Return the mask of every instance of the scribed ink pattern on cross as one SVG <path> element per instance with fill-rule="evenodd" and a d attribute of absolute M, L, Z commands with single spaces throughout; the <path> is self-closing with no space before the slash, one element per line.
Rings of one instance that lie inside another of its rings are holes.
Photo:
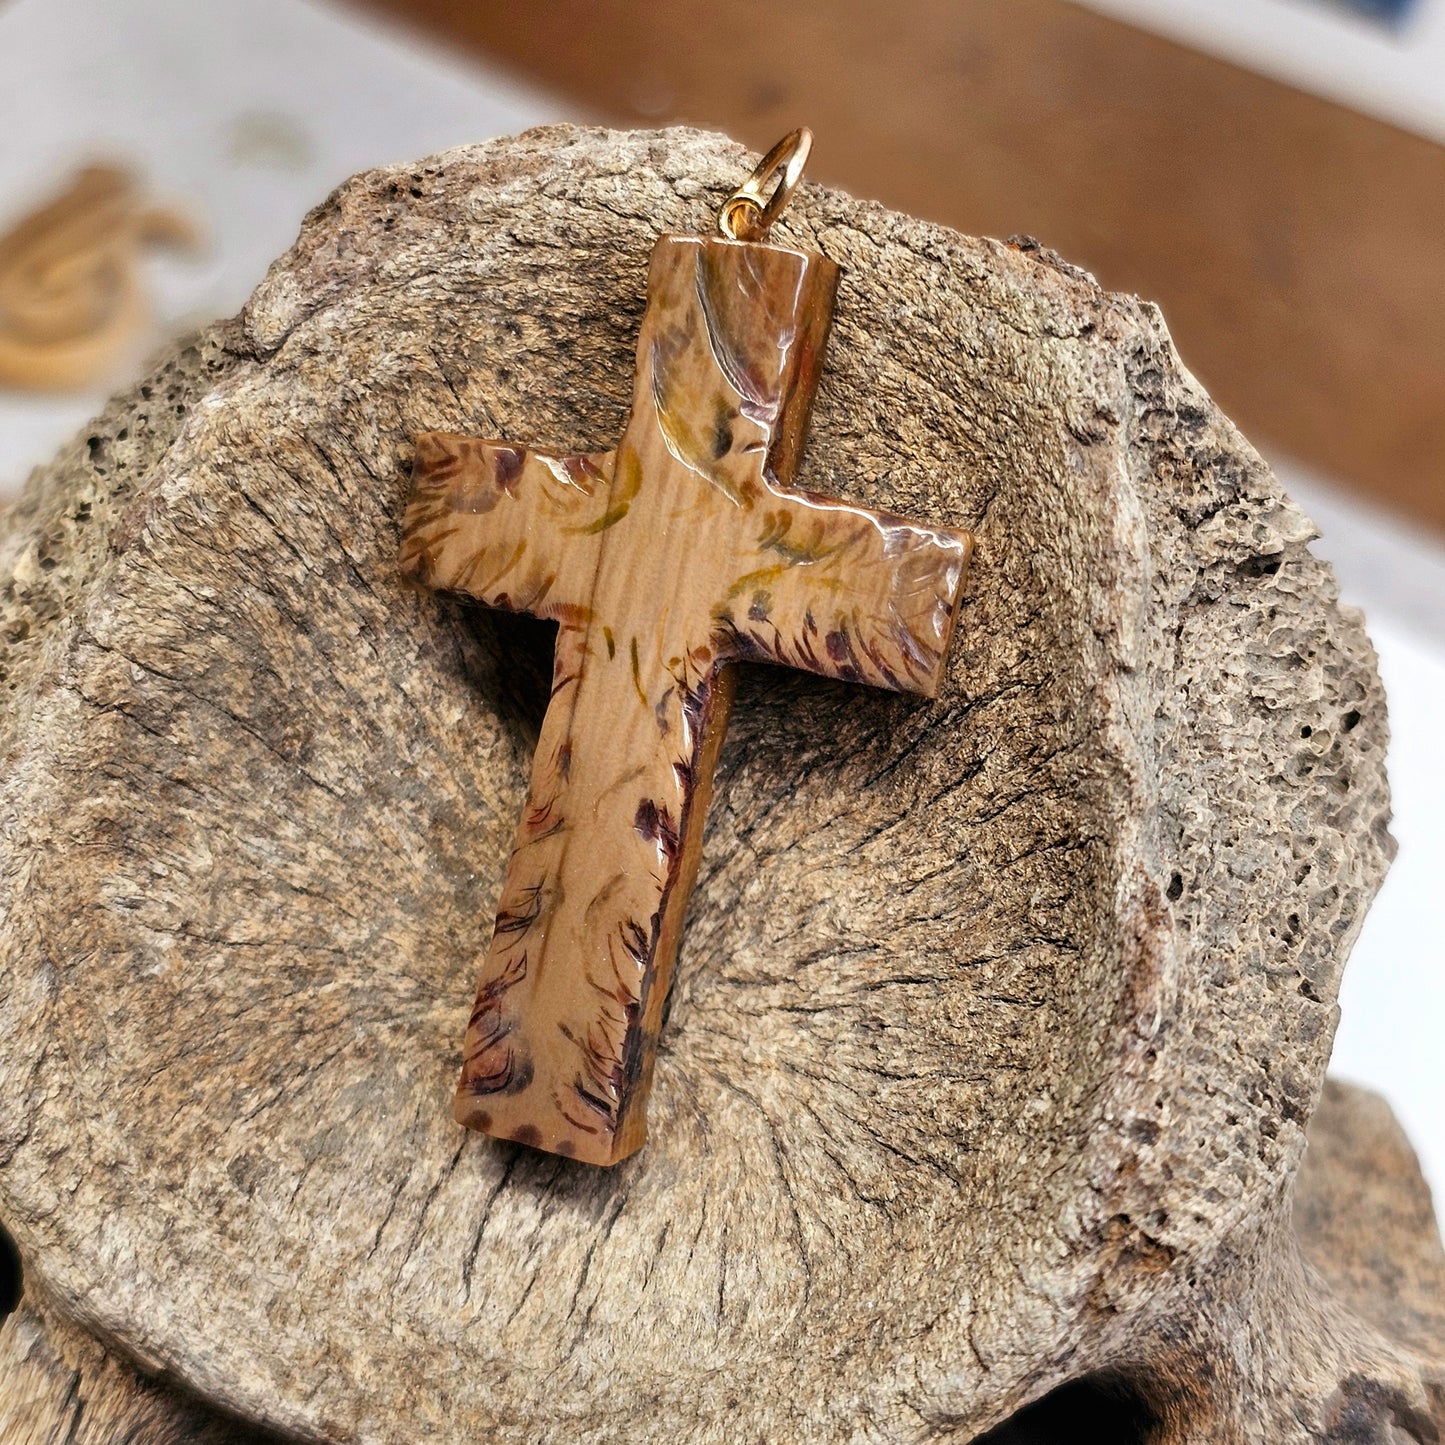
<path fill-rule="evenodd" d="M 641 1146 L 657 1036 L 738 660 L 765 660 L 841 679 L 933 694 L 940 680 L 970 546 L 969 537 L 787 488 L 798 464 L 836 291 L 837 267 L 818 254 L 724 239 L 662 237 L 653 253 L 630 418 L 617 449 L 587 456 L 436 433 L 420 436 L 402 546 L 403 571 L 428 587 L 465 592 L 489 605 L 558 621 L 553 685 L 467 1039 L 456 1115 L 465 1125 L 596 1163 L 614 1163 Z"/>

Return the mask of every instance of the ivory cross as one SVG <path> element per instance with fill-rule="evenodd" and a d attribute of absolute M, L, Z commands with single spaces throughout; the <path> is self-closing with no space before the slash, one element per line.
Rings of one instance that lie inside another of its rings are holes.
<path fill-rule="evenodd" d="M 940 683 L 971 541 L 967 533 L 925 526 L 789 487 L 800 457 L 836 293 L 839 268 L 820 254 L 742 239 L 662 236 L 653 250 L 629 422 L 615 450 L 585 455 L 435 432 L 419 436 L 401 552 L 403 571 L 417 582 L 558 622 L 552 691 L 467 1035 L 454 1113 L 464 1126 L 605 1166 L 640 1148 L 660 1026 L 739 660 L 764 660 L 839 679 L 934 695 Z"/>

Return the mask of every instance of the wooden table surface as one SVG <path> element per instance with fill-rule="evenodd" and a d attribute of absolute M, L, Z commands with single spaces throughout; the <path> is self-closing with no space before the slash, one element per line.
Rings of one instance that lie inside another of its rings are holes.
<path fill-rule="evenodd" d="M 761 148 L 799 122 L 816 130 L 816 177 L 976 234 L 1034 234 L 1107 284 L 1160 302 L 1185 360 L 1254 439 L 1331 473 L 1411 516 L 1445 531 L 1445 147 L 1059 0 L 902 0 L 884 7 L 869 0 L 712 0 L 704 6 L 661 0 L 374 0 L 370 3 L 492 57 L 610 120 L 635 125 L 680 119 L 716 125 Z"/>

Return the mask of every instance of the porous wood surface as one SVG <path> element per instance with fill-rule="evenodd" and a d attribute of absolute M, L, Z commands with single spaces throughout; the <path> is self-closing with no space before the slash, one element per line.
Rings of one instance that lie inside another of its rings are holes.
<path fill-rule="evenodd" d="M 1293 1243 L 1290 1193 L 1331 1044 L 1339 970 L 1387 861 L 1384 706 L 1368 642 L 1267 468 L 1181 367 L 1159 317 L 1035 248 L 972 240 L 821 189 L 802 191 L 781 233 L 843 264 L 834 335 L 799 485 L 976 532 L 979 543 L 941 696 L 923 702 L 761 668 L 743 674 L 657 1069 L 647 1148 L 610 1172 L 460 1131 L 447 1104 L 547 686 L 549 635 L 402 584 L 396 550 L 415 433 L 433 429 L 590 448 L 621 430 L 653 237 L 703 228 L 754 158 L 713 135 L 551 129 L 356 178 L 319 208 L 240 317 L 174 356 L 32 480 L 0 543 L 5 688 L 0 1023 L 0 1207 L 49 1306 L 119 1353 L 247 1417 L 329 1440 L 663 1441 L 967 1439 L 1058 1383 L 1107 1369 L 1148 1399 L 1161 1441 L 1428 1439 L 1442 1408 L 1439 1330 L 1372 1314 Z"/>
<path fill-rule="evenodd" d="M 1336 1284 L 1343 1284 L 1351 1307 L 1429 1348 L 1442 1337 L 1441 1300 L 1445 1298 L 1445 1263 L 1426 1186 L 1413 1153 L 1382 1099 L 1363 1090 L 1329 1079 L 1312 1120 L 1294 1206 L 1294 1226 L 1307 1259 Z M 56 1312 L 33 1288 L 14 1315 L 0 1325 L 0 1437 L 9 1445 L 261 1445 L 282 1445 L 290 1438 L 222 1414 L 174 1384 L 153 1379 Z M 1341 1397 L 1326 1439 L 1373 1439 L 1400 1417 L 1359 1390 Z M 1063 1416 L 1072 1439 L 1105 1438 L 1102 1428 L 1090 1435 L 1089 1397 L 1076 1397 Z M 1034 1439 L 1019 1421 L 1019 1434 L 1003 1436 L 1012 1445 Z M 1429 1440 L 1431 1423 L 1417 1416 L 1413 1424 Z M 1352 1415 L 1363 1424 L 1353 1435 L 1347 1432 Z"/>

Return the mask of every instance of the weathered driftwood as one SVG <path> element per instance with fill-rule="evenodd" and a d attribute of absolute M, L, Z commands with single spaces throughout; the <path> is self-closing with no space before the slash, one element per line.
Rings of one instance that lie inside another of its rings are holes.
<path fill-rule="evenodd" d="M 27 1297 L 15 1314 L 0 1326 L 0 1439 L 7 1445 L 279 1445 L 283 1437 L 219 1413 L 203 1402 L 144 1375 L 131 1362 L 107 1351 L 94 1337 L 50 1308 L 41 1298 Z"/>
<path fill-rule="evenodd" d="M 356 179 L 318 211 L 247 309 L 125 397 L 32 484 L 0 543 L 6 688 L 0 1054 L 0 1205 L 50 1306 L 129 1358 L 249 1417 L 335 1440 L 662 1441 L 967 1439 L 1062 1382 L 1106 1375 L 1134 1391 L 1161 1441 L 1430 1439 L 1445 1347 L 1425 1270 L 1439 1267 L 1418 1196 L 1397 1256 L 1414 1292 L 1406 1319 L 1355 1273 L 1305 1264 L 1290 1232 L 1291 1190 L 1330 1046 L 1340 965 L 1387 860 L 1384 709 L 1368 645 L 1269 472 L 1181 367 L 1157 316 L 1035 249 L 969 240 L 821 189 L 801 193 L 782 232 L 846 268 L 800 486 L 977 531 L 978 550 L 946 683 L 933 703 L 762 669 L 744 673 L 661 1052 L 647 1148 L 610 1172 L 461 1131 L 446 1104 L 547 687 L 550 637 L 403 584 L 396 551 L 415 434 L 431 429 L 586 447 L 620 432 L 653 237 L 702 227 L 749 159 L 714 136 L 551 130 Z M 1343 1206 L 1318 1226 L 1354 1237 Z"/>
<path fill-rule="evenodd" d="M 770 661 L 834 678 L 936 694 L 952 630 L 971 539 L 815 495 L 784 491 L 796 469 L 824 354 L 838 271 L 820 254 L 727 238 L 667 236 L 653 249 L 629 420 L 618 448 L 589 455 L 427 433 L 418 438 L 412 495 L 402 524 L 401 571 L 416 581 L 557 622 L 552 686 L 466 1042 L 454 1116 L 469 1127 L 597 1164 L 612 1165 L 641 1147 L 660 1027 L 740 659 Z"/>
<path fill-rule="evenodd" d="M 1309 1142 L 1297 1180 L 1293 1225 L 1306 1259 L 1342 1297 L 1350 1311 L 1429 1355 L 1445 1333 L 1445 1266 L 1429 1194 L 1410 1146 L 1381 1099 L 1362 1090 L 1328 1081 L 1309 1128 Z M 8 1445 L 173 1445 L 279 1445 L 284 1437 L 209 1410 L 201 1401 L 140 1372 L 32 1294 L 0 1329 L 0 1438 Z M 1124 1445 L 1161 1430 L 1141 1401 L 1120 1390 L 1118 1381 L 1103 1378 L 1057 1391 L 999 1426 L 997 1445 L 1106 1439 Z M 1393 1439 L 1429 1438 L 1433 1422 L 1404 1402 L 1379 1398 L 1364 1387 L 1342 1393 L 1325 1420 L 1327 1440 L 1391 1439 L 1387 1426 L 1400 1431 Z"/>

